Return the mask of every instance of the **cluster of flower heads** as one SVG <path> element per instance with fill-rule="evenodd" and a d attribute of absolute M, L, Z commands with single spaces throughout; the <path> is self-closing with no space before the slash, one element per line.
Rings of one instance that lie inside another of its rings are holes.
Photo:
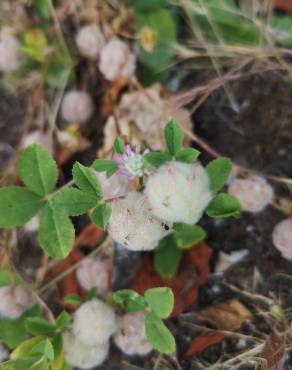
<path fill-rule="evenodd" d="M 72 327 L 71 329 L 63 333 L 63 340 L 65 356 L 66 361 L 71 365 L 83 369 L 88 369 L 100 365 L 107 358 L 110 347 L 110 337 L 114 335 L 114 341 L 118 348 L 128 355 L 145 355 L 151 351 L 152 347 L 147 340 L 144 327 L 145 317 L 145 312 L 129 313 L 118 317 L 112 307 L 98 299 L 93 299 L 81 305 L 79 309 L 74 313 Z"/>

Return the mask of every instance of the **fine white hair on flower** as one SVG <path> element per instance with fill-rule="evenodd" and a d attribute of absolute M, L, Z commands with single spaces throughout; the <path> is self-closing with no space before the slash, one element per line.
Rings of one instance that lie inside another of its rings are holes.
<path fill-rule="evenodd" d="M 67 121 L 71 123 L 84 123 L 90 119 L 94 111 L 94 105 L 91 96 L 87 92 L 75 90 L 70 90 L 72 91 L 67 92 L 64 97 L 62 103 L 61 109 L 62 117 Z"/>
<path fill-rule="evenodd" d="M 283 257 L 289 260 L 292 260 L 292 217 L 291 217 L 281 221 L 281 222 L 277 224 L 273 230 L 272 237 L 273 242 L 275 247 L 280 251 Z"/>
<path fill-rule="evenodd" d="M 210 190 L 209 177 L 205 169 L 197 162 L 194 164 L 188 164 L 175 161 L 171 161 L 162 166 L 155 172 L 150 175 L 147 181 L 145 191 L 154 215 L 158 218 L 170 222 L 180 222 L 189 224 L 193 224 L 198 222 L 207 206 L 212 199 L 213 195 Z"/>
<path fill-rule="evenodd" d="M 146 315 L 145 312 L 137 312 L 133 313 L 127 313 L 119 319 L 119 325 L 118 330 L 114 337 L 114 341 L 118 348 L 124 353 L 128 355 L 146 355 L 151 352 L 153 348 L 147 339 L 145 331 L 145 319 Z"/>
<path fill-rule="evenodd" d="M 101 72 L 105 77 L 108 81 L 113 81 L 119 78 L 125 78 L 130 77 L 134 74 L 136 66 L 136 59 L 135 54 L 130 51 L 128 44 L 118 38 L 113 38 L 105 45 L 101 51 L 100 56 L 99 68 Z"/>
<path fill-rule="evenodd" d="M 101 185 L 103 197 L 104 200 L 112 199 L 124 196 L 128 193 L 130 187 L 130 183 L 127 177 L 121 175 L 117 172 L 110 177 L 109 178 L 107 177 L 105 172 L 98 172 L 97 175 Z"/>
<path fill-rule="evenodd" d="M 76 337 L 73 332 L 69 331 L 63 332 L 63 342 L 65 358 L 66 362 L 72 366 L 77 367 L 81 369 L 89 369 L 97 366 L 101 364 L 105 360 L 108 355 L 109 349 L 109 341 L 106 341 L 103 343 L 92 345 L 85 344 Z"/>
<path fill-rule="evenodd" d="M 75 39 L 77 47 L 81 55 L 89 59 L 94 60 L 98 58 L 99 54 L 105 43 L 105 38 L 99 27 L 94 23 L 83 26 L 79 29 Z"/>
<path fill-rule="evenodd" d="M 5 317 L 15 319 L 22 315 L 23 313 L 35 303 L 35 301 L 32 295 L 25 287 L 21 286 L 15 287 L 6 286 L 0 288 L 0 317 Z"/>
<path fill-rule="evenodd" d="M 72 328 L 74 335 L 81 341 L 85 344 L 91 345 L 103 343 L 109 339 L 112 334 L 114 334 L 117 328 L 117 322 L 115 313 L 111 307 L 105 303 L 98 299 L 93 299 L 81 305 L 81 306 L 74 314 L 74 318 Z"/>
<path fill-rule="evenodd" d="M 96 257 L 87 258 L 83 261 L 81 263 L 78 267 L 76 273 L 78 281 L 81 286 L 84 290 L 88 291 L 93 288 L 97 288 L 99 295 L 104 296 L 108 289 L 109 278 L 108 267 L 107 259 L 103 259 L 99 256 L 94 256 Z"/>
<path fill-rule="evenodd" d="M 246 178 L 234 178 L 231 182 L 228 188 L 228 192 L 232 195 L 236 197 L 240 200 L 243 210 L 254 213 L 261 211 L 270 203 L 272 202 L 274 195 L 274 190 L 264 178 L 259 176 L 252 175 Z"/>
<path fill-rule="evenodd" d="M 132 192 L 127 194 L 125 198 L 115 200 L 111 203 L 112 211 L 108 227 L 108 231 L 110 235 L 116 242 L 121 244 L 130 250 L 134 251 L 151 250 L 157 246 L 160 239 L 161 239 L 171 232 L 172 225 L 166 225 L 160 221 L 152 214 L 150 205 L 147 199 L 143 193 L 136 192 Z"/>
<path fill-rule="evenodd" d="M 21 52 L 21 47 L 19 42 L 16 37 L 10 36 L 8 37 L 4 37 L 0 42 L 0 71 L 5 72 L 11 72 L 16 70 L 20 68 L 24 61 L 24 57 L 22 53 Z"/>

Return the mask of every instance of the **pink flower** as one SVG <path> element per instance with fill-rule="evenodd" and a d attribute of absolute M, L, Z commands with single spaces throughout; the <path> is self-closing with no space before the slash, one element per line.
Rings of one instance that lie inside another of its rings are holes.
<path fill-rule="evenodd" d="M 134 151 L 130 145 L 126 145 L 126 152 L 118 155 L 117 163 L 119 168 L 120 174 L 128 176 L 131 181 L 135 178 L 144 176 L 145 170 L 145 164 L 144 160 L 143 155 L 149 152 L 149 149 L 145 149 L 143 153 L 141 153 L 141 144 L 137 144 Z"/>

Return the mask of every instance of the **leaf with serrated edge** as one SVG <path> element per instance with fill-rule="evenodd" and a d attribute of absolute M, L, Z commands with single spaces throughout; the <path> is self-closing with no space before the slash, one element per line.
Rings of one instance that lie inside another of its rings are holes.
<path fill-rule="evenodd" d="M 38 239 L 41 246 L 46 253 L 51 257 L 57 259 L 63 259 L 69 254 L 72 249 L 74 243 L 75 233 L 74 227 L 65 210 L 60 209 L 54 206 L 52 202 L 48 202 L 43 209 L 41 213 L 40 228 L 39 227 Z"/>
<path fill-rule="evenodd" d="M 44 196 L 48 194 L 55 186 L 57 182 L 58 175 L 58 171 L 56 163 L 49 153 L 39 144 L 33 144 L 25 149 L 21 155 L 18 164 L 18 169 L 20 177 L 24 184 L 33 192 L 40 196 Z"/>
<path fill-rule="evenodd" d="M 42 204 L 42 199 L 37 195 L 25 188 L 21 187 L 13 186 L 8 187 L 4 187 L 0 189 L 0 227 L 5 228 L 11 228 L 21 226 L 30 220 L 37 212 L 40 208 Z"/>
<path fill-rule="evenodd" d="M 95 207 L 97 202 L 94 196 L 78 189 L 74 188 L 66 188 L 57 192 L 55 196 L 53 197 L 52 201 L 55 207 L 62 210 L 66 211 L 68 216 L 76 216 L 81 215 L 85 213 L 89 210 Z"/>
<path fill-rule="evenodd" d="M 82 190 L 89 193 L 94 196 L 98 200 L 100 200 L 102 196 L 101 186 L 95 172 L 90 168 L 85 166 L 84 166 L 78 162 L 76 162 L 73 167 L 72 174 L 73 172 L 73 178 L 75 182 L 76 185 Z"/>

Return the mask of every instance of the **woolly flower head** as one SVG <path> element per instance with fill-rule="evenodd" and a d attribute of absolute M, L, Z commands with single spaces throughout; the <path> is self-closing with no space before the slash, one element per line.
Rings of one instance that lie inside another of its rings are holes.
<path fill-rule="evenodd" d="M 78 281 L 81 286 L 84 290 L 88 291 L 93 288 L 98 288 L 99 294 L 103 296 L 106 294 L 108 287 L 108 278 L 109 278 L 107 261 L 103 259 L 99 256 L 95 256 L 97 257 L 88 258 L 83 261 L 78 267 L 76 273 Z"/>
<path fill-rule="evenodd" d="M 130 185 L 128 180 L 126 176 L 121 176 L 118 172 L 114 173 L 111 177 L 107 177 L 105 172 L 98 172 L 97 175 L 101 185 L 103 197 L 104 200 L 112 199 L 124 196 L 128 192 Z"/>
<path fill-rule="evenodd" d="M 20 44 L 16 37 L 8 36 L 10 37 L 6 37 L 1 41 L 0 42 L 0 71 L 5 72 L 11 72 L 16 70 L 20 68 L 24 61 L 24 57 L 20 49 Z"/>
<path fill-rule="evenodd" d="M 210 190 L 209 177 L 205 169 L 199 163 L 189 164 L 173 161 L 167 163 L 159 168 L 156 172 L 150 175 L 146 184 L 145 193 L 149 201 L 153 213 L 157 218 L 171 222 L 180 222 L 189 224 L 193 224 L 198 222 L 208 204 L 214 196 Z"/>
<path fill-rule="evenodd" d="M 147 339 L 145 332 L 145 316 L 146 316 L 144 312 L 136 312 L 134 313 L 127 313 L 120 318 L 118 330 L 114 337 L 114 341 L 117 346 L 121 349 L 121 351 L 128 355 L 147 355 L 153 348 Z"/>
<path fill-rule="evenodd" d="M 111 203 L 112 211 L 109 222 L 108 231 L 111 236 L 116 242 L 121 244 L 130 250 L 134 251 L 151 250 L 155 248 L 160 240 L 169 233 L 171 232 L 171 227 L 156 219 L 153 215 L 148 201 L 144 194 L 137 192 L 132 192 L 122 199 L 116 199 Z"/>
<path fill-rule="evenodd" d="M 106 358 L 108 354 L 109 350 L 109 340 L 103 343 L 92 345 L 85 344 L 76 337 L 71 331 L 63 332 L 63 343 L 66 362 L 72 366 L 77 367 L 81 369 L 89 369 L 97 366 L 101 364 Z"/>
<path fill-rule="evenodd" d="M 291 217 L 282 221 L 276 225 L 273 231 L 272 235 L 272 239 L 275 246 L 281 253 L 283 257 L 289 260 L 292 260 L 292 217 Z"/>
<path fill-rule="evenodd" d="M 81 55 L 87 58 L 92 60 L 96 60 L 99 55 L 101 50 L 105 43 L 105 39 L 103 34 L 97 26 L 97 25 L 93 23 L 84 26 L 80 29 L 77 34 L 75 39 L 77 47 Z"/>
<path fill-rule="evenodd" d="M 15 319 L 22 315 L 26 310 L 32 306 L 35 302 L 32 295 L 27 289 L 22 286 L 14 287 L 6 286 L 0 288 L 0 316 L 6 317 L 10 318 Z"/>
<path fill-rule="evenodd" d="M 85 303 L 75 312 L 74 317 L 72 328 L 74 335 L 81 341 L 85 344 L 89 345 L 93 345 L 103 343 L 109 339 L 112 334 L 116 331 L 117 327 L 116 317 L 114 311 L 110 306 L 98 299 L 94 299 Z"/>
<path fill-rule="evenodd" d="M 131 77 L 134 73 L 136 65 L 136 59 L 135 55 L 130 50 L 129 46 L 123 41 L 117 38 L 113 38 L 105 45 L 101 51 L 100 56 L 99 68 L 107 80 L 112 81 L 124 77 L 124 78 Z"/>
<path fill-rule="evenodd" d="M 127 176 L 131 181 L 135 178 L 143 176 L 145 171 L 145 163 L 143 158 L 143 154 L 150 152 L 147 148 L 144 152 L 145 153 L 141 153 L 141 145 L 138 144 L 135 149 L 136 150 L 132 150 L 131 146 L 129 145 L 126 146 L 126 151 L 125 153 L 119 154 L 118 159 L 117 161 L 120 172 L 120 174 Z"/>
<path fill-rule="evenodd" d="M 232 195 L 236 197 L 240 200 L 243 210 L 248 211 L 254 213 L 261 211 L 273 200 L 274 193 L 273 189 L 263 177 L 253 175 L 243 179 L 237 178 L 234 179 L 229 186 L 228 192 Z"/>
<path fill-rule="evenodd" d="M 94 111 L 94 105 L 92 99 L 88 93 L 82 91 L 72 90 L 67 92 L 64 97 L 62 103 L 61 109 L 62 117 L 67 121 L 71 123 L 84 123 L 90 119 Z"/>

